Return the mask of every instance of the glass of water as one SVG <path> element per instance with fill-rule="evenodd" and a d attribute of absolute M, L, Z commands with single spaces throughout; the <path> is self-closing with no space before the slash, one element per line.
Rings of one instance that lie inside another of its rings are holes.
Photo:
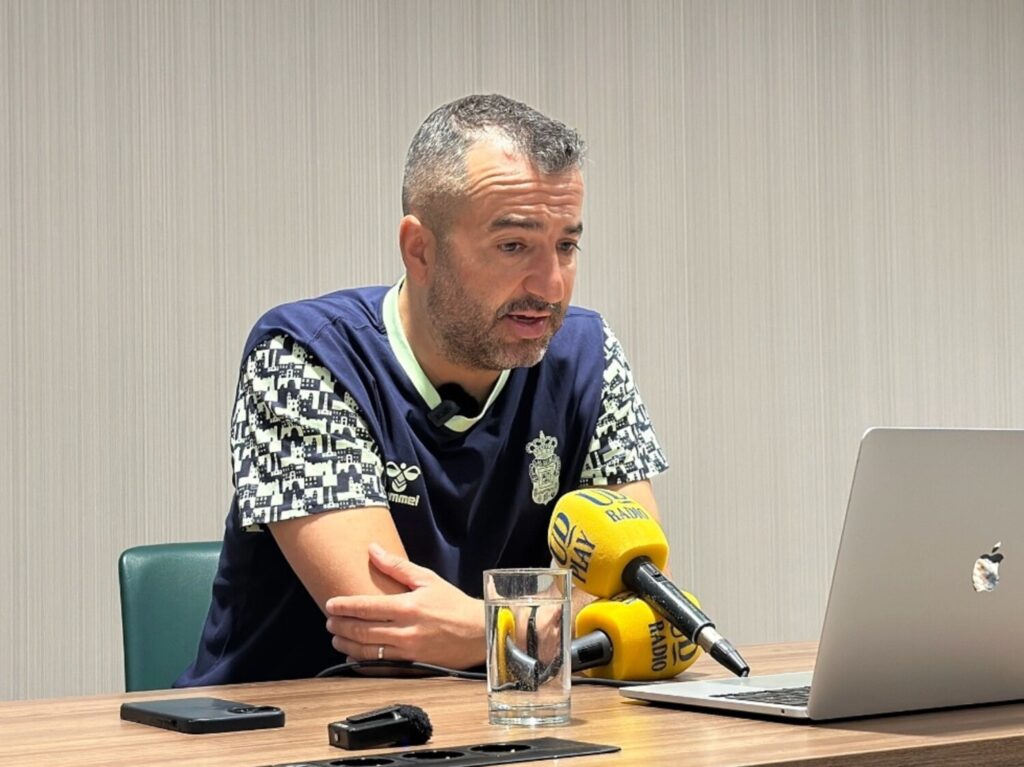
<path fill-rule="evenodd" d="M 550 568 L 491 569 L 484 572 L 484 594 L 486 622 L 489 720 L 491 724 L 536 726 L 567 724 L 570 719 L 571 578 L 568 570 Z"/>

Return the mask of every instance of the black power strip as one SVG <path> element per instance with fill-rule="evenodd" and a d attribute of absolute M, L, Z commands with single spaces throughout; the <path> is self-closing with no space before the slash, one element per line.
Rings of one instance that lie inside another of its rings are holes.
<path fill-rule="evenodd" d="M 419 765 L 442 764 L 452 767 L 482 767 L 520 762 L 618 752 L 620 747 L 554 738 L 534 739 L 431 749 L 398 751 L 320 760 L 290 762 L 275 765 L 271 767 L 396 767 L 415 764 Z"/>

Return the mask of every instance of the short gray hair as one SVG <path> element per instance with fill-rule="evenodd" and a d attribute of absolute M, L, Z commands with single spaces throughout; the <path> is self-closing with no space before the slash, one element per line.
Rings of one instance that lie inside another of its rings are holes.
<path fill-rule="evenodd" d="M 407 154 L 402 191 L 403 213 L 407 215 L 416 210 L 439 236 L 444 236 L 454 204 L 464 191 L 466 182 L 466 155 L 471 146 L 491 130 L 509 139 L 518 152 L 543 174 L 558 174 L 582 167 L 585 144 L 576 131 L 522 103 L 500 95 L 468 95 L 439 107 L 426 118 L 413 138 Z"/>

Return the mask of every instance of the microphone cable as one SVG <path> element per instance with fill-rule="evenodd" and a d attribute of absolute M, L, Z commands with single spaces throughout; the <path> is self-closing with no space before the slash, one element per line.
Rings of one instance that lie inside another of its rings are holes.
<path fill-rule="evenodd" d="M 486 673 L 461 670 L 426 663 L 411 661 L 399 661 L 383 659 L 379 660 L 349 661 L 328 667 L 316 674 L 314 678 L 323 678 L 343 676 L 358 676 L 355 672 L 365 669 L 383 668 L 396 669 L 420 672 L 414 676 L 426 677 L 431 676 L 447 676 L 455 678 L 477 681 L 485 681 L 487 677 Z"/>
<path fill-rule="evenodd" d="M 364 669 L 385 668 L 419 672 L 415 676 L 426 677 L 445 676 L 460 679 L 475 681 L 486 681 L 487 676 L 486 672 L 467 671 L 414 661 L 398 661 L 382 659 L 382 660 L 348 661 L 328 667 L 316 674 L 314 678 L 349 677 L 359 676 L 356 672 Z M 573 675 L 571 679 L 572 684 L 586 684 L 615 687 L 619 687 L 644 684 L 649 685 L 652 681 L 641 681 L 619 680 Z"/>

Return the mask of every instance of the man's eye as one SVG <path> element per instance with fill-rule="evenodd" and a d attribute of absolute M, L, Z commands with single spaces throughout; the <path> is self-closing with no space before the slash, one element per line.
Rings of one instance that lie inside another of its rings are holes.
<path fill-rule="evenodd" d="M 559 244 L 559 248 L 562 252 L 567 253 L 575 252 L 580 250 L 578 243 L 574 241 L 565 241 Z"/>
<path fill-rule="evenodd" d="M 517 242 L 507 242 L 498 244 L 498 248 L 501 252 L 508 253 L 517 253 L 524 249 L 524 244 Z"/>

